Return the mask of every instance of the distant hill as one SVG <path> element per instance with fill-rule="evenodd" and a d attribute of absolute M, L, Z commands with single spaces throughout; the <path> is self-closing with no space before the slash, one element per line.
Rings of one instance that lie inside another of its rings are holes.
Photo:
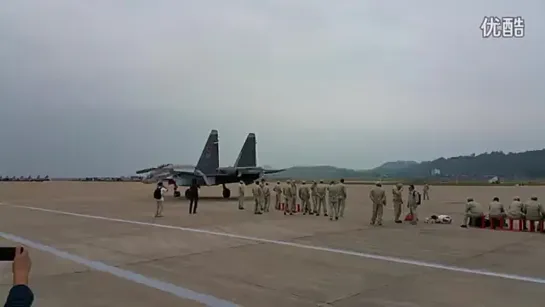
<path fill-rule="evenodd" d="M 446 158 L 442 157 L 431 161 L 418 162 L 412 161 L 397 161 L 385 163 L 373 169 L 361 171 L 330 166 L 298 166 L 290 168 L 283 172 L 268 177 L 272 179 L 285 179 L 289 178 L 309 180 L 316 179 L 336 179 L 340 178 L 353 179 L 366 179 L 370 180 L 380 178 L 430 178 L 432 169 L 438 169 L 441 173 L 440 178 L 456 178 L 481 180 L 495 176 L 505 179 L 545 179 L 545 149 L 514 153 L 505 153 L 501 151 Z"/>
<path fill-rule="evenodd" d="M 387 175 L 415 178 L 416 177 L 429 177 L 432 169 L 437 169 L 441 171 L 441 177 L 450 177 L 486 178 L 496 176 L 509 179 L 515 178 L 522 179 L 530 179 L 545 178 L 545 149 L 514 153 L 506 153 L 498 151 L 476 155 L 475 154 L 448 158 L 441 158 L 431 161 L 427 161 L 391 172 Z"/>
<path fill-rule="evenodd" d="M 392 162 L 387 162 L 378 167 L 372 170 L 377 171 L 393 171 L 405 169 L 409 167 L 414 166 L 418 164 L 418 162 L 414 161 L 396 161 Z"/>

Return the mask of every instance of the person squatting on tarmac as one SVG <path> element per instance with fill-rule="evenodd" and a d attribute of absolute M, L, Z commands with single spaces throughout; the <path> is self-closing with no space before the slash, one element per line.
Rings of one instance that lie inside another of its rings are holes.
<path fill-rule="evenodd" d="M 312 206 L 312 210 L 311 214 L 314 214 L 319 215 L 317 210 L 318 202 L 317 188 L 317 184 L 316 180 L 313 180 L 310 190 L 311 190 Z"/>
<path fill-rule="evenodd" d="M 280 182 L 278 181 L 273 189 L 273 190 L 275 193 L 275 208 L 276 210 L 280 210 L 281 209 L 282 195 L 282 189 L 280 185 Z"/>
<path fill-rule="evenodd" d="M 308 186 L 307 186 L 305 181 L 302 181 L 300 186 L 298 195 L 301 200 L 301 204 L 303 212 L 303 215 L 306 215 L 307 213 L 311 214 L 310 195 L 310 191 Z"/>
<path fill-rule="evenodd" d="M 194 214 L 198 213 L 196 211 L 198 206 L 199 196 L 199 186 L 197 183 L 197 179 L 192 179 L 192 182 L 189 188 L 189 196 L 190 200 L 189 211 L 190 214 Z"/>
<path fill-rule="evenodd" d="M 239 184 L 239 188 L 238 205 L 238 209 L 240 210 L 244 210 L 244 206 L 245 190 L 245 185 L 243 181 L 240 181 Z"/>
<path fill-rule="evenodd" d="M 330 219 L 331 221 L 336 220 L 338 220 L 339 214 L 339 208 L 338 204 L 339 196 L 339 187 L 336 183 L 335 181 L 331 181 L 330 185 L 328 189 L 329 199 L 330 210 L 329 211 L 330 215 Z"/>
<path fill-rule="evenodd" d="M 340 179 L 339 188 L 339 198 L 338 202 L 339 208 L 339 215 L 340 217 L 344 217 L 344 212 L 346 204 L 347 193 L 346 192 L 346 188 L 344 184 L 344 179 Z"/>
<path fill-rule="evenodd" d="M 370 191 L 369 196 L 372 202 L 372 216 L 370 221 L 370 225 L 375 225 L 375 221 L 379 227 L 382 225 L 383 208 L 386 204 L 386 194 L 380 182 L 377 182 L 374 188 Z"/>
<path fill-rule="evenodd" d="M 263 187 L 264 197 L 264 204 L 265 212 L 269 212 L 270 208 L 271 194 L 268 182 L 265 182 L 265 186 Z"/>
<path fill-rule="evenodd" d="M 408 191 L 408 197 L 407 206 L 412 217 L 411 223 L 412 225 L 416 225 L 418 223 L 418 219 L 417 208 L 419 204 L 419 195 L 418 193 L 415 189 L 414 185 L 410 184 Z"/>
<path fill-rule="evenodd" d="M 326 199 L 327 188 L 323 180 L 320 180 L 319 183 L 316 188 L 317 194 L 318 205 L 316 211 L 316 216 L 320 216 L 321 207 L 323 212 L 324 216 L 328 216 L 327 204 Z"/>
<path fill-rule="evenodd" d="M 261 206 L 260 202 L 262 195 L 262 189 L 261 189 L 259 181 L 255 181 L 255 185 L 252 188 L 252 194 L 254 201 L 254 214 L 262 214 L 261 210 Z"/>
<path fill-rule="evenodd" d="M 473 198 L 468 198 L 467 201 L 465 209 L 465 213 L 463 223 L 460 227 L 467 228 L 469 222 L 471 218 L 476 218 L 485 216 L 484 215 L 484 213 L 483 208 L 481 204 L 477 202 L 475 202 Z"/>
<path fill-rule="evenodd" d="M 428 184 L 426 183 L 423 188 L 423 200 L 429 200 L 429 192 L 430 188 Z"/>
<path fill-rule="evenodd" d="M 156 189 L 154 191 L 154 198 L 156 201 L 156 212 L 154 216 L 154 217 L 158 218 L 159 217 L 163 217 L 162 212 L 163 212 L 164 194 L 169 190 L 164 187 L 163 182 L 159 182 L 157 185 Z"/>
<path fill-rule="evenodd" d="M 526 229 L 525 217 L 524 206 L 520 200 L 520 197 L 516 196 L 517 197 L 514 197 L 512 202 L 509 206 L 507 212 L 507 217 L 510 219 L 520 219 L 524 226 L 523 229 L 526 230 L 527 228 Z"/>
<path fill-rule="evenodd" d="M 400 219 L 402 212 L 402 208 L 403 202 L 402 198 L 403 186 L 401 183 L 397 183 L 392 189 L 392 194 L 393 198 L 392 198 L 394 210 L 394 219 L 395 223 L 402 223 L 401 219 Z"/>

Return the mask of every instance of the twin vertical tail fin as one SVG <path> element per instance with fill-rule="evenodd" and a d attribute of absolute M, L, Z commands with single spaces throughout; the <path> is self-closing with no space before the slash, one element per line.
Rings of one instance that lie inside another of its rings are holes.
<path fill-rule="evenodd" d="M 203 173 L 207 175 L 216 174 L 219 167 L 219 147 L 218 130 L 212 130 L 209 135 L 196 167 L 199 170 Z"/>
<path fill-rule="evenodd" d="M 257 167 L 256 154 L 256 137 L 254 133 L 249 133 L 238 156 L 236 161 L 233 167 Z"/>

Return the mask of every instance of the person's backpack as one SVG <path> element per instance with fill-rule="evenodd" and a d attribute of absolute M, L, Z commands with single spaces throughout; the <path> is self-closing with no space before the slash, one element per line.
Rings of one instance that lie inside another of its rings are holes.
<path fill-rule="evenodd" d="M 421 204 L 421 196 L 420 192 L 416 191 L 415 192 L 416 200 L 416 204 L 419 205 Z"/>
<path fill-rule="evenodd" d="M 160 187 L 157 187 L 154 192 L 153 195 L 156 200 L 160 200 L 162 197 L 162 192 Z"/>

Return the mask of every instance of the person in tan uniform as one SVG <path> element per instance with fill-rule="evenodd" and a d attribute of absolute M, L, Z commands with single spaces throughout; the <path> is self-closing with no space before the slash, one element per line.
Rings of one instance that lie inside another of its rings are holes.
<path fill-rule="evenodd" d="M 394 209 L 394 219 L 395 223 L 402 223 L 400 217 L 402 213 L 402 208 L 403 202 L 402 198 L 403 186 L 401 183 L 397 183 L 392 189 L 392 194 L 393 198 L 392 198 Z"/>
<path fill-rule="evenodd" d="M 430 188 L 428 184 L 426 183 L 423 188 L 423 200 L 429 200 L 429 192 Z"/>
<path fill-rule="evenodd" d="M 301 185 L 299 188 L 298 195 L 301 200 L 301 204 L 303 212 L 303 215 L 310 214 L 311 214 L 310 195 L 310 191 L 308 186 L 307 186 L 305 181 L 302 181 Z"/>
<path fill-rule="evenodd" d="M 318 204 L 316 214 L 316 216 L 320 216 L 320 211 L 322 211 L 324 215 L 324 216 L 328 217 L 327 211 L 328 213 L 327 207 L 326 196 L 327 192 L 327 188 L 323 180 L 320 180 L 318 185 L 317 186 L 316 191 L 317 189 Z"/>
<path fill-rule="evenodd" d="M 524 206 L 520 199 L 521 198 L 517 196 L 515 197 L 514 197 L 512 202 L 509 206 L 506 214 L 509 219 L 520 219 L 520 221 L 523 225 L 523 230 L 527 230 L 525 217 Z"/>
<path fill-rule="evenodd" d="M 513 219 L 520 219 L 524 218 L 525 214 L 523 208 L 524 210 L 524 206 L 520 200 L 520 197 L 516 196 L 517 197 L 514 197 L 512 202 L 509 206 L 507 212 L 507 217 Z"/>
<path fill-rule="evenodd" d="M 255 181 L 255 185 L 252 188 L 252 193 L 254 200 L 254 214 L 262 214 L 261 209 L 261 205 L 262 191 L 259 181 Z"/>
<path fill-rule="evenodd" d="M 240 210 L 244 210 L 245 189 L 245 185 L 243 181 L 240 181 L 239 184 L 239 188 L 238 205 L 238 209 Z"/>
<path fill-rule="evenodd" d="M 418 221 L 418 215 L 417 210 L 419 203 L 419 195 L 417 191 L 415 189 L 414 185 L 411 184 L 408 189 L 408 195 L 407 206 L 409 209 L 410 214 L 412 215 L 412 219 L 410 223 L 413 225 L 417 225 Z"/>
<path fill-rule="evenodd" d="M 270 208 L 271 196 L 271 194 L 268 182 L 265 182 L 265 186 L 263 187 L 264 199 L 264 204 L 265 212 L 269 212 Z"/>
<path fill-rule="evenodd" d="M 291 183 L 290 190 L 291 195 L 290 202 L 290 215 L 297 212 L 296 204 L 297 202 L 297 194 L 298 196 L 297 190 L 297 186 L 295 181 L 294 179 Z"/>
<path fill-rule="evenodd" d="M 259 188 L 261 189 L 260 199 L 259 200 L 261 211 L 261 212 L 265 212 L 265 196 L 264 192 L 265 184 L 265 180 L 263 179 L 262 178 L 259 184 Z"/>
<path fill-rule="evenodd" d="M 339 188 L 339 199 L 338 203 L 339 207 L 339 216 L 342 217 L 344 216 L 344 212 L 346 204 L 347 193 L 346 192 L 346 187 L 344 184 L 344 179 L 340 179 Z"/>
<path fill-rule="evenodd" d="M 386 203 L 386 194 L 380 182 L 377 182 L 374 188 L 370 191 L 369 196 L 372 202 L 372 215 L 370 225 L 375 225 L 375 221 L 379 227 L 382 225 L 383 207 Z"/>
<path fill-rule="evenodd" d="M 331 181 L 331 182 L 328 188 L 329 202 L 330 207 L 329 211 L 330 215 L 330 220 L 334 220 L 332 219 L 338 220 L 339 212 L 338 208 L 339 192 L 339 186 L 334 182 L 336 181 Z"/>
<path fill-rule="evenodd" d="M 503 221 L 505 217 L 505 210 L 503 205 L 500 201 L 498 197 L 494 197 L 492 202 L 489 205 L 489 219 L 491 223 L 495 223 L 496 219 L 498 221 L 502 220 Z M 495 228 L 495 224 L 493 227 Z"/>
<path fill-rule="evenodd" d="M 312 183 L 310 190 L 311 190 L 312 206 L 313 209 L 312 210 L 311 214 L 318 214 L 317 205 L 318 207 L 318 200 L 317 187 L 317 183 L 315 179 Z"/>
<path fill-rule="evenodd" d="M 280 185 L 280 182 L 278 181 L 273 189 L 273 190 L 275 193 L 275 208 L 276 210 L 280 210 L 281 203 L 282 201 L 282 189 Z"/>
<path fill-rule="evenodd" d="M 467 228 L 469 222 L 471 218 L 475 218 L 482 217 L 484 216 L 484 212 L 483 208 L 481 204 L 477 202 L 475 202 L 473 198 L 468 198 L 467 201 L 464 214 L 464 218 L 463 223 L 460 227 Z"/>
<path fill-rule="evenodd" d="M 504 217 L 505 215 L 505 210 L 503 205 L 500 201 L 498 197 L 494 197 L 492 202 L 489 205 L 489 217 L 499 219 Z"/>
<path fill-rule="evenodd" d="M 285 215 L 289 213 L 291 215 L 294 213 L 290 211 L 291 197 L 291 181 L 287 179 L 286 183 L 283 188 L 284 202 L 284 215 Z"/>
<path fill-rule="evenodd" d="M 527 220 L 531 222 L 541 221 L 543 218 L 542 205 L 538 202 L 538 198 L 536 196 L 532 196 L 524 205 L 524 209 L 525 215 Z"/>

